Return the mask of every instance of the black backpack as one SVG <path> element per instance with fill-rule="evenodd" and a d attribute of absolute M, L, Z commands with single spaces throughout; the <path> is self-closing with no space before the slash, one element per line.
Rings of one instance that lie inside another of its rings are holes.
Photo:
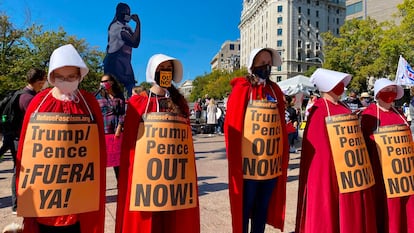
<path fill-rule="evenodd" d="M 13 134 L 17 137 L 20 130 L 22 122 L 24 117 L 19 105 L 20 94 L 26 93 L 22 90 L 15 90 L 8 93 L 0 102 L 0 132 L 3 134 Z"/>

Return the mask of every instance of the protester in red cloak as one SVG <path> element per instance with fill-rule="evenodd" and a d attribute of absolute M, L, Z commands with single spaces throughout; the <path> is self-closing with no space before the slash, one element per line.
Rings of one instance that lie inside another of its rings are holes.
<path fill-rule="evenodd" d="M 122 148 L 120 167 L 120 179 L 118 195 L 116 225 L 115 233 L 162 233 L 166 232 L 173 233 L 178 233 L 187 232 L 196 233 L 200 232 L 200 219 L 198 201 L 198 196 L 196 197 L 197 207 L 172 211 L 129 211 L 131 191 L 131 185 L 135 155 L 135 149 L 139 127 L 143 114 L 153 112 L 172 112 L 183 116 L 188 119 L 188 124 L 190 124 L 189 117 L 189 108 L 186 100 L 173 85 L 167 88 L 160 87 L 160 71 L 168 70 L 173 71 L 172 77 L 175 83 L 179 83 L 182 78 L 182 65 L 180 61 L 174 58 L 161 54 L 156 54 L 149 59 L 146 75 L 148 82 L 153 84 L 149 91 L 148 96 L 140 95 L 133 95 L 129 101 L 124 126 L 124 138 Z"/>
<path fill-rule="evenodd" d="M 394 100 L 400 99 L 404 93 L 403 88 L 390 80 L 383 78 L 377 80 L 374 85 L 375 97 L 378 103 L 369 105 L 362 113 L 361 124 L 373 168 L 376 183 L 375 186 L 375 199 L 377 219 L 377 224 L 378 232 L 385 233 L 414 233 L 414 195 L 399 197 L 387 198 L 380 159 L 374 137 L 374 133 L 378 127 L 392 125 L 397 125 L 406 124 L 409 129 L 409 125 L 406 120 L 393 106 Z"/>
<path fill-rule="evenodd" d="M 17 157 L 16 176 L 16 187 L 18 188 L 21 165 L 23 155 L 24 143 L 28 124 L 32 113 L 36 111 L 41 112 L 51 112 L 73 114 L 83 114 L 92 115 L 98 125 L 99 137 L 100 142 L 105 142 L 102 116 L 100 112 L 100 108 L 98 103 L 93 95 L 83 90 L 78 90 L 78 86 L 89 70 L 73 46 L 69 44 L 59 47 L 52 53 L 48 75 L 48 82 L 56 87 L 49 88 L 36 95 L 31 102 L 26 112 L 20 137 Z M 87 233 L 104 233 L 105 209 L 106 171 L 106 154 L 105 143 L 99 144 L 100 150 L 100 167 L 97 167 L 100 177 L 100 192 L 96 194 L 96 198 L 99 198 L 99 210 L 90 212 L 52 217 L 25 217 L 23 221 L 24 226 L 23 233 L 47 233 L 56 232 Z M 19 208 L 25 208 L 19 205 L 17 212 L 19 215 Z"/>
<path fill-rule="evenodd" d="M 341 194 L 339 190 L 335 168 L 332 156 L 328 134 L 325 122 L 325 118 L 330 115 L 348 114 L 352 112 L 347 106 L 340 101 L 344 88 L 351 80 L 351 75 L 339 72 L 319 68 L 312 76 L 311 80 L 321 92 L 321 98 L 316 100 L 310 112 L 304 133 L 302 145 L 300 168 L 296 226 L 296 233 L 318 233 L 322 232 L 329 233 L 361 233 L 376 232 L 374 203 L 372 187 L 364 190 Z"/>
<path fill-rule="evenodd" d="M 284 117 L 285 109 L 284 95 L 278 85 L 269 79 L 271 66 L 281 66 L 281 60 L 278 52 L 270 48 L 254 49 L 251 53 L 248 69 L 250 74 L 246 77 L 239 77 L 232 80 L 230 84 L 234 87 L 228 99 L 227 106 L 226 117 L 224 127 L 229 173 L 229 192 L 232 221 L 233 233 L 237 233 L 248 232 L 248 222 L 249 214 L 252 219 L 252 232 L 263 232 L 265 227 L 266 222 L 276 228 L 283 230 L 284 225 L 286 192 L 287 172 L 289 148 L 288 143 Z M 281 126 L 280 139 L 281 137 L 280 147 L 283 148 L 282 157 L 282 175 L 274 179 L 261 181 L 243 179 L 243 170 L 242 140 L 246 109 L 250 99 L 253 100 L 268 100 L 272 102 L 277 102 L 277 108 L 282 117 L 280 116 Z M 246 182 L 249 182 L 249 186 L 265 182 L 273 182 L 273 184 L 262 185 L 261 188 L 267 189 L 267 192 L 257 193 L 258 189 L 251 188 L 245 189 Z M 252 208 L 247 208 L 246 200 L 246 192 L 249 197 L 257 202 L 261 202 L 263 206 L 256 209 Z M 271 198 L 266 201 L 264 197 Z"/>

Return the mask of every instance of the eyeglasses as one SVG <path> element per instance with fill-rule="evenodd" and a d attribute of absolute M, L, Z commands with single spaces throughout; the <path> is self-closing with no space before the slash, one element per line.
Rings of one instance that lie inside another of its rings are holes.
<path fill-rule="evenodd" d="M 102 80 L 99 82 L 103 83 L 108 82 L 111 80 Z"/>

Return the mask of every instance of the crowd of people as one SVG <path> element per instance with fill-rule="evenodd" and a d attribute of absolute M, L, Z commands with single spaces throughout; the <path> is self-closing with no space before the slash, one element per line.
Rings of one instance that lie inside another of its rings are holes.
<path fill-rule="evenodd" d="M 103 233 L 105 217 L 106 166 L 114 167 L 118 190 L 115 233 L 141 232 L 146 233 L 161 233 L 200 232 L 200 216 L 196 164 L 190 116 L 194 112 L 196 125 L 205 122 L 208 134 L 224 134 L 228 165 L 229 199 L 233 233 L 263 233 L 267 224 L 283 231 L 285 222 L 287 174 L 290 153 L 299 153 L 295 147 L 301 116 L 294 106 L 294 99 L 285 95 L 278 85 L 270 79 L 272 67 L 279 66 L 283 63 L 278 52 L 271 48 L 258 48 L 251 51 L 248 61 L 248 75 L 231 79 L 232 90 L 225 101 L 225 109 L 220 108 L 214 99 L 207 95 L 198 99 L 191 110 L 187 101 L 174 85 L 182 81 L 183 65 L 179 59 L 163 54 L 154 54 L 148 61 L 145 80 L 152 85 L 148 90 L 132 85 L 130 73 L 107 72 L 101 77 L 98 92 L 92 93 L 77 88 L 90 71 L 74 46 L 67 44 L 55 49 L 51 55 L 48 72 L 37 69 L 29 70 L 27 78 L 28 84 L 18 102 L 24 115 L 21 126 L 11 135 L 4 135 L 4 146 L 18 145 L 17 150 L 11 150 L 15 165 L 12 210 L 23 217 L 23 233 Z M 359 98 L 351 91 L 347 100 L 341 100 L 346 87 L 352 79 L 351 74 L 320 68 L 312 74 L 311 81 L 320 92 L 311 95 L 305 110 L 306 125 L 302 141 L 296 222 L 296 233 L 337 232 L 375 233 L 414 233 L 413 139 L 408 118 L 394 107 L 394 101 L 403 97 L 403 88 L 388 79 L 382 78 L 375 81 L 373 98 L 366 92 Z M 114 20 L 109 27 L 110 33 L 122 31 L 123 44 L 109 37 L 107 64 L 130 58 L 131 48 L 139 45 L 139 17 L 131 14 L 127 4 L 118 4 Z M 131 17 L 137 24 L 135 31 L 125 25 Z M 131 95 L 127 102 L 123 88 Z M 45 80 L 53 87 L 44 88 Z"/>

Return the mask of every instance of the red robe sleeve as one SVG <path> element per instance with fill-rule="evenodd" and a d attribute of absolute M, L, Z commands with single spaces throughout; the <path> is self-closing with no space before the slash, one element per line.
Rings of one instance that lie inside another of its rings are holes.
<path fill-rule="evenodd" d="M 229 192 L 232 221 L 233 233 L 241 233 L 243 229 L 243 222 L 242 218 L 243 212 L 243 181 L 241 143 L 243 134 L 244 118 L 247 105 L 250 98 L 250 92 L 253 99 L 255 99 L 262 94 L 262 86 L 252 87 L 245 77 L 240 77 L 232 80 L 231 84 L 233 87 L 232 91 L 228 99 L 226 115 L 224 126 L 226 147 L 228 163 Z M 279 177 L 269 205 L 267 223 L 283 231 L 285 213 L 286 191 L 287 173 L 289 150 L 286 128 L 286 123 L 284 117 L 281 117 L 282 124 L 282 135 L 284 147 L 282 169 L 282 175 Z M 278 107 L 280 113 L 284 114 L 285 110 L 284 99 L 284 95 L 278 86 L 272 82 L 268 82 L 269 87 L 273 89 L 279 102 Z"/>
<path fill-rule="evenodd" d="M 350 193 L 340 194 L 326 126 L 324 117 L 328 116 L 327 105 L 332 115 L 351 113 L 349 109 L 340 104 L 335 105 L 329 101 L 325 102 L 322 97 L 316 101 L 311 110 L 303 136 L 300 167 L 298 197 L 296 223 L 296 233 L 321 232 L 331 233 L 344 232 L 362 233 L 371 232 L 376 232 L 374 201 L 372 187 L 365 190 Z"/>
<path fill-rule="evenodd" d="M 76 217 L 79 221 L 82 232 L 99 233 L 104 233 L 106 192 L 106 151 L 103 124 L 103 120 L 100 108 L 98 103 L 93 95 L 85 91 L 81 91 L 81 93 L 85 99 L 86 103 L 81 99 L 78 103 L 71 102 L 67 107 L 71 113 L 82 114 L 89 114 L 88 106 L 98 126 L 99 137 L 99 141 L 104 143 L 99 143 L 100 153 L 99 157 L 101 162 L 99 168 L 100 176 L 100 190 L 97 196 L 100 199 L 99 204 L 99 210 L 85 213 L 77 214 Z M 51 94 L 48 96 L 50 89 L 46 89 L 35 96 L 28 106 L 24 119 L 18 147 L 16 169 L 16 192 L 18 192 L 19 177 L 21 166 L 22 152 L 28 124 L 31 114 L 37 109 L 41 112 L 63 112 L 63 102 L 55 99 Z M 38 224 L 36 218 L 24 218 L 24 229 L 23 233 L 38 233 Z M 55 220 L 68 218 L 68 216 L 56 216 L 48 219 L 52 222 Z"/>
<path fill-rule="evenodd" d="M 168 228 L 170 233 L 193 232 L 195 233 L 200 232 L 200 225 L 199 204 L 194 208 L 172 211 L 168 211 L 162 212 L 168 216 L 161 220 L 154 218 L 153 212 L 147 211 L 129 211 L 132 178 L 135 153 L 135 148 L 139 126 L 147 105 L 149 97 L 137 95 L 130 98 L 127 109 L 124 125 L 124 133 L 121 154 L 118 195 L 116 220 L 115 233 L 130 233 L 134 232 L 147 233 L 155 233 L 154 226 L 163 226 Z M 148 112 L 156 112 L 156 100 L 151 96 L 148 107 Z M 183 106 L 181 109 L 185 109 Z"/>

